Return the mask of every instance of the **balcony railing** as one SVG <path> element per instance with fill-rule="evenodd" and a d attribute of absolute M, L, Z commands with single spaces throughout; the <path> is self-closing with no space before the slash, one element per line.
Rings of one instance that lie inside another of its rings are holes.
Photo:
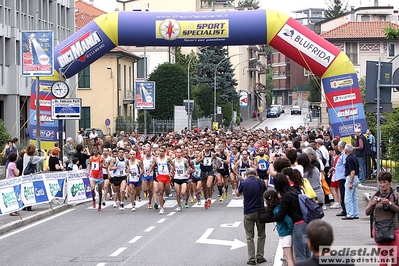
<path fill-rule="evenodd" d="M 129 104 L 133 102 L 134 98 L 134 91 L 131 89 L 126 89 L 125 91 L 124 89 L 124 94 L 123 103 L 125 104 Z"/>

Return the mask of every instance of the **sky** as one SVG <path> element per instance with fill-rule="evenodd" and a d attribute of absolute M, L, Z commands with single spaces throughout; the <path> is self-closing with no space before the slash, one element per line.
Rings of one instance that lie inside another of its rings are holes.
<path fill-rule="evenodd" d="M 262 9 L 271 9 L 290 14 L 291 11 L 293 11 L 312 7 L 315 8 L 327 8 L 326 1 L 324 0 L 259 0 Z M 94 6 L 95 6 L 107 12 L 114 11 L 117 5 L 115 0 L 94 0 Z M 374 0 L 346 0 L 348 3 L 348 7 L 353 6 L 356 8 L 364 6 L 374 6 Z M 399 8 L 398 0 L 379 0 L 379 6 L 395 6 L 395 8 Z M 162 1 L 167 1 L 165 0 L 159 0 Z M 170 1 L 175 1 L 173 0 L 167 0 Z"/>

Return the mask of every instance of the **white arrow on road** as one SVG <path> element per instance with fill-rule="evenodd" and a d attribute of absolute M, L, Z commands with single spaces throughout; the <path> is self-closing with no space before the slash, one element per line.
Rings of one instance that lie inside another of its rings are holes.
<path fill-rule="evenodd" d="M 227 240 L 211 239 L 208 238 L 211 234 L 213 232 L 214 228 L 208 228 L 205 232 L 196 242 L 196 243 L 209 244 L 214 245 L 218 245 L 231 246 L 230 250 L 232 250 L 240 248 L 246 246 L 246 243 L 244 243 L 237 239 L 235 239 L 232 241 Z"/>

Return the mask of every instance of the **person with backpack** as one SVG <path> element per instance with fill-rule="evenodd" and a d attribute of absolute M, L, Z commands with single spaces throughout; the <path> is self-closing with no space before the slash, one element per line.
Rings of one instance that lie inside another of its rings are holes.
<path fill-rule="evenodd" d="M 284 256 L 288 266 L 294 266 L 294 262 L 292 248 L 292 241 L 293 223 L 291 218 L 287 214 L 282 221 L 277 222 L 276 226 L 279 238 L 279 245 L 283 250 Z M 273 190 L 268 190 L 264 192 L 263 196 L 266 202 L 267 210 L 272 211 L 274 215 L 278 214 L 280 207 L 280 200 L 277 193 Z"/>
<path fill-rule="evenodd" d="M 309 156 L 306 154 L 302 154 L 298 156 L 297 160 L 299 165 L 303 165 L 302 166 L 304 170 L 303 178 L 307 178 L 315 192 L 316 192 L 317 198 L 318 203 L 322 206 L 324 205 L 324 193 L 323 189 L 321 185 L 320 172 L 317 167 L 316 167 L 311 164 Z"/>
<path fill-rule="evenodd" d="M 359 178 L 360 183 L 364 183 L 366 180 L 366 157 L 371 155 L 371 152 L 368 141 L 364 135 L 362 135 L 361 129 L 357 128 L 358 129 L 355 129 L 356 140 L 355 142 L 354 149 L 356 152 L 356 156 L 358 160 L 360 169 Z"/>
<path fill-rule="evenodd" d="M 23 168 L 22 175 L 26 175 L 27 174 L 26 171 L 25 171 L 29 163 L 30 161 L 31 163 L 31 164 L 35 165 L 38 163 L 39 163 L 43 162 L 46 157 L 46 156 L 36 156 L 34 155 L 36 152 L 37 151 L 35 146 L 33 144 L 29 144 L 26 148 L 26 153 L 24 154 L 23 161 Z M 45 150 L 42 149 L 41 152 L 45 155 Z"/>
<path fill-rule="evenodd" d="M 276 192 L 280 195 L 280 208 L 277 214 L 275 214 L 274 219 L 276 222 L 280 222 L 284 220 L 285 216 L 288 215 L 292 220 L 294 225 L 292 237 L 292 240 L 294 248 L 294 253 L 296 262 L 302 261 L 306 260 L 311 257 L 311 253 L 306 243 L 306 232 L 307 224 L 304 219 L 300 206 L 299 199 L 298 195 L 301 193 L 300 188 L 290 185 L 287 177 L 283 174 L 277 172 L 273 179 Z"/>

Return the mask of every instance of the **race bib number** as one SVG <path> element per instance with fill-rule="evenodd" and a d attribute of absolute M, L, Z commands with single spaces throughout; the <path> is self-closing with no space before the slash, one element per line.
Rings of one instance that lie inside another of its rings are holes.
<path fill-rule="evenodd" d="M 92 170 L 99 170 L 99 163 L 97 162 L 92 162 Z"/>
<path fill-rule="evenodd" d="M 203 165 L 205 166 L 211 166 L 211 162 L 212 162 L 211 158 L 207 157 L 205 158 L 204 159 Z"/>
<path fill-rule="evenodd" d="M 129 174 L 129 182 L 138 182 L 139 180 L 139 176 L 136 174 Z"/>
<path fill-rule="evenodd" d="M 266 163 L 264 162 L 262 162 L 258 164 L 259 171 L 260 170 L 264 170 L 262 171 L 266 170 Z"/>
<path fill-rule="evenodd" d="M 164 165 L 163 165 L 159 167 L 158 170 L 159 174 L 169 174 L 169 172 L 168 168 Z"/>
<path fill-rule="evenodd" d="M 243 179 L 246 179 L 246 170 L 242 171 L 241 170 L 240 174 Z"/>
<path fill-rule="evenodd" d="M 195 177 L 199 178 L 201 174 L 201 170 L 195 170 L 194 175 Z"/>

